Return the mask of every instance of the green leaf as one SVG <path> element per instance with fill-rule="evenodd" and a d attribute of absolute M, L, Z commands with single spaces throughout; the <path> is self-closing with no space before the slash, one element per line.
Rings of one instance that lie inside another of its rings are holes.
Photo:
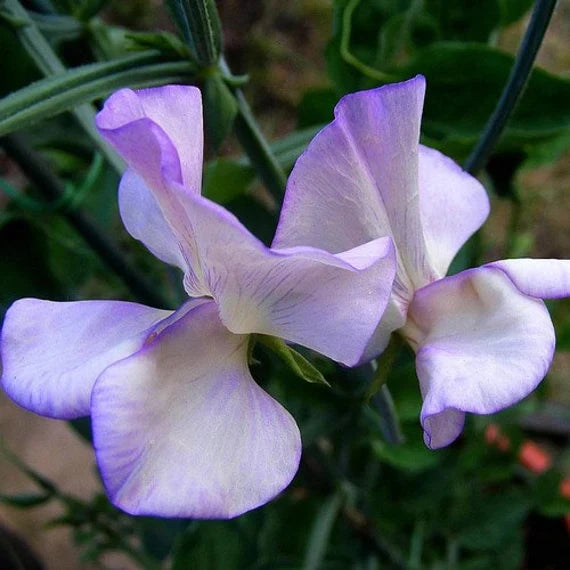
<path fill-rule="evenodd" d="M 52 499 L 52 495 L 43 493 L 39 494 L 35 493 L 11 495 L 0 495 L 0 502 L 13 507 L 25 509 L 31 508 L 42 505 Z"/>
<path fill-rule="evenodd" d="M 535 503 L 540 513 L 546 516 L 553 517 L 559 517 L 570 513 L 570 499 L 563 497 L 560 492 L 561 482 L 563 478 L 562 474 L 554 470 L 550 470 L 537 478 L 533 485 L 533 495 Z"/>
<path fill-rule="evenodd" d="M 119 88 L 128 86 L 133 88 L 188 81 L 196 70 L 188 61 L 162 62 L 160 54 L 153 51 L 137 54 L 108 62 L 90 64 L 71 69 L 63 73 L 45 78 L 11 94 L 0 101 L 0 136 L 28 126 L 42 119 L 49 118 L 86 102 L 100 98 Z"/>
<path fill-rule="evenodd" d="M 501 14 L 497 0 L 481 0 L 477 2 L 450 0 L 426 0 L 424 9 L 437 20 L 439 29 L 439 38 L 445 40 L 458 40 L 464 42 L 470 41 L 487 42 L 490 35 L 500 22 Z"/>
<path fill-rule="evenodd" d="M 468 142 L 475 142 L 495 107 L 514 61 L 512 56 L 485 45 L 444 42 L 430 46 L 399 71 L 407 78 L 421 72 L 427 78 L 427 91 L 422 124 L 425 134 L 435 141 L 448 138 Z M 505 131 L 504 144 L 522 143 L 545 137 L 556 135 L 570 128 L 570 81 L 536 68 L 531 75 L 528 85 Z"/>
<path fill-rule="evenodd" d="M 402 469 L 414 473 L 418 473 L 434 467 L 440 463 L 442 459 L 442 452 L 429 450 L 425 445 L 422 440 L 417 438 L 411 438 L 403 444 L 395 446 L 389 445 L 379 440 L 372 441 L 372 446 L 374 453 L 378 459 L 398 469 Z"/>
<path fill-rule="evenodd" d="M 238 111 L 237 103 L 233 94 L 220 75 L 221 74 L 215 73 L 206 78 L 203 89 L 205 125 L 212 145 L 216 151 L 231 131 Z"/>
<path fill-rule="evenodd" d="M 185 39 L 189 44 L 197 59 L 204 67 L 214 64 L 218 61 L 222 47 L 222 29 L 214 0 L 167 0 L 167 5 L 177 26 Z"/>
<path fill-rule="evenodd" d="M 229 522 L 205 521 L 190 526 L 188 530 L 180 536 L 175 547 L 172 566 L 172 570 L 241 570 L 248 567 L 243 542 Z"/>
<path fill-rule="evenodd" d="M 517 21 L 523 17 L 526 12 L 528 12 L 535 2 L 532 0 L 498 0 L 501 16 L 500 24 L 504 27 L 509 25 Z"/>
<path fill-rule="evenodd" d="M 224 158 L 219 158 L 207 163 L 204 171 L 203 194 L 210 199 L 220 204 L 224 204 L 246 193 L 249 187 L 255 178 L 255 173 L 249 165 L 240 161 Z"/>
<path fill-rule="evenodd" d="M 267 335 L 256 335 L 257 340 L 272 351 L 300 378 L 310 383 L 325 384 L 323 385 L 330 386 L 320 371 L 303 356 L 285 343 L 282 339 Z"/>
<path fill-rule="evenodd" d="M 512 489 L 500 494 L 487 494 L 479 496 L 471 496 L 466 498 L 469 506 L 459 514 L 459 518 L 453 526 L 459 541 L 466 548 L 472 550 L 500 550 L 514 538 L 521 527 L 522 523 L 529 512 L 531 505 L 530 500 L 521 493 Z M 460 507 L 456 503 L 456 508 Z"/>
<path fill-rule="evenodd" d="M 38 73 L 36 67 L 26 52 L 9 24 L 0 18 L 0 53 L 5 54 L 10 54 L 10 57 L 3 57 L 1 61 L 2 76 L 2 80 L 0 84 L 0 100 L 12 91 L 23 87 L 38 78 Z"/>
<path fill-rule="evenodd" d="M 160 32 L 129 32 L 125 34 L 126 39 L 130 41 L 134 49 L 140 49 L 147 50 L 151 49 L 159 51 L 162 54 L 166 54 L 183 59 L 189 59 L 193 57 L 187 45 L 182 42 L 178 37 L 168 32 L 162 31 Z"/>
<path fill-rule="evenodd" d="M 338 94 L 332 89 L 327 87 L 310 89 L 305 92 L 298 108 L 298 120 L 300 128 L 318 124 L 329 123 L 333 118 L 333 110 L 338 101 Z"/>

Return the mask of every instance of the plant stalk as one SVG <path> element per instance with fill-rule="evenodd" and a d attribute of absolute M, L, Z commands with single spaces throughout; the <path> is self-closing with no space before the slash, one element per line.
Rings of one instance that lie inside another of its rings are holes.
<path fill-rule="evenodd" d="M 485 165 L 493 149 L 499 140 L 521 96 L 530 76 L 536 56 L 543 39 L 556 4 L 556 0 L 537 0 L 531 18 L 504 89 L 498 103 L 485 128 L 477 144 L 466 162 L 464 167 L 467 172 L 476 175 Z"/>
<path fill-rule="evenodd" d="M 47 76 L 65 73 L 66 68 L 27 12 L 22 6 L 18 0 L 3 0 L 3 9 L 19 24 L 14 28 L 25 49 L 42 73 Z M 87 134 L 94 142 L 103 155 L 116 170 L 120 174 L 124 171 L 125 167 L 123 160 L 101 139 L 94 125 L 95 107 L 89 104 L 83 104 L 72 110 L 73 115 Z"/>

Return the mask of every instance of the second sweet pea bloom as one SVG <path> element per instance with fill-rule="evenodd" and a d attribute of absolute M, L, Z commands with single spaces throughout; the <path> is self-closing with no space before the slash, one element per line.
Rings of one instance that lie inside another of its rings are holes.
<path fill-rule="evenodd" d="M 317 135 L 292 170 L 273 248 L 306 244 L 336 253 L 381 236 L 392 236 L 397 250 L 397 271 L 393 292 L 385 314 L 363 356 L 363 362 L 382 353 L 392 332 L 398 330 L 416 351 L 416 367 L 423 399 L 421 419 L 427 445 L 433 448 L 449 445 L 461 432 L 466 412 L 489 414 L 506 407 L 528 395 L 545 376 L 553 356 L 555 340 L 552 322 L 542 300 L 570 295 L 570 261 L 521 259 L 498 261 L 445 278 L 451 261 L 466 240 L 481 226 L 490 211 L 487 195 L 480 183 L 443 154 L 419 144 L 421 118 L 425 88 L 425 79 L 419 76 L 409 81 L 345 96 L 335 108 L 335 120 Z"/>
<path fill-rule="evenodd" d="M 269 501 L 289 483 L 297 470 L 301 448 L 300 433 L 291 415 L 255 383 L 247 367 L 249 333 L 273 335 L 310 348 L 347 365 L 356 365 L 379 322 L 387 302 L 395 272 L 395 254 L 390 238 L 381 237 L 334 255 L 309 246 L 270 250 L 248 232 L 231 213 L 201 196 L 203 130 L 200 92 L 194 87 L 170 86 L 139 91 L 121 90 L 111 97 L 97 117 L 97 128 L 130 165 L 120 182 L 119 207 L 126 229 L 160 259 L 181 268 L 188 300 L 175 312 L 119 301 L 88 301 L 57 303 L 34 299 L 18 300 L 7 312 L 1 338 L 4 390 L 20 405 L 42 415 L 65 419 L 91 415 L 97 460 L 107 492 L 115 504 L 130 513 L 207 518 L 230 518 Z"/>

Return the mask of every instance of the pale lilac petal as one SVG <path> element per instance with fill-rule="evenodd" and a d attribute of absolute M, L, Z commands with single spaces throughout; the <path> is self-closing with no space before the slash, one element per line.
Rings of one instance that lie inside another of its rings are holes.
<path fill-rule="evenodd" d="M 199 259 L 208 260 L 201 267 L 201 273 L 195 272 L 195 277 L 218 303 L 221 317 L 228 329 L 235 333 L 257 333 L 273 335 L 306 346 L 347 365 L 354 365 L 360 358 L 381 317 L 389 297 L 394 276 L 395 264 L 392 242 L 389 238 L 381 238 L 336 255 L 309 247 L 270 250 L 246 230 L 234 216 L 218 205 L 202 197 L 185 195 L 180 197 L 188 222 L 192 228 Z M 197 287 L 194 282 L 187 284 L 189 292 Z"/>
<path fill-rule="evenodd" d="M 155 324 L 168 316 L 171 312 L 151 308 L 133 303 L 113 301 L 52 302 L 35 299 L 22 299 L 14 303 L 6 314 L 1 336 L 2 384 L 5 391 L 14 401 L 25 408 L 45 416 L 67 419 L 88 415 L 92 387 L 99 374 L 109 365 L 132 354 L 141 347 Z"/>
<path fill-rule="evenodd" d="M 152 192 L 142 178 L 133 169 L 128 168 L 121 180 L 119 188 L 119 208 L 124 225 L 133 238 L 140 240 L 156 257 L 167 263 L 186 269 L 186 264 L 180 247 L 171 227 L 166 220 Z"/>
<path fill-rule="evenodd" d="M 436 270 L 440 277 L 445 276 L 452 260 L 461 247 L 474 232 L 483 224 L 489 213 L 489 201 L 484 187 L 473 177 L 458 166 L 454 161 L 437 151 L 420 145 L 419 160 L 419 179 L 421 219 L 431 264 Z"/>
<path fill-rule="evenodd" d="M 127 172 L 121 199 L 121 214 L 128 228 L 137 239 L 142 239 L 147 247 L 160 258 L 182 267 L 185 271 L 186 288 L 191 296 L 201 296 L 207 293 L 202 286 L 201 265 L 195 242 L 195 232 L 182 204 L 185 196 L 194 195 L 199 197 L 199 191 L 193 190 L 184 184 L 179 154 L 180 150 L 161 126 L 146 115 L 146 98 L 140 96 L 140 92 L 121 90 L 108 99 L 103 110 L 97 116 L 97 126 L 102 134 L 126 160 L 133 172 Z M 144 215 L 134 194 L 141 191 L 141 202 L 151 216 L 150 227 L 151 233 L 145 238 Z M 157 234 L 166 228 L 170 228 L 160 239 Z M 187 102 L 190 106 L 197 103 L 190 97 Z M 201 132 L 196 143 L 202 146 Z M 192 87 L 190 93 L 195 93 Z"/>
<path fill-rule="evenodd" d="M 447 445 L 458 436 L 461 430 L 463 411 L 484 414 L 493 413 L 517 402 L 533 391 L 546 374 L 552 360 L 555 339 L 551 320 L 543 302 L 522 294 L 502 271 L 496 268 L 482 267 L 437 281 L 417 292 L 409 308 L 407 325 L 402 331 L 416 349 L 416 367 L 424 400 L 421 417 L 428 445 L 433 448 Z"/>
<path fill-rule="evenodd" d="M 93 391 L 92 410 L 95 449 L 105 485 L 113 503 L 129 513 L 176 517 L 209 518 L 231 518 L 267 502 L 288 485 L 297 470 L 301 449 L 299 431 L 292 417 L 253 381 L 247 366 L 248 336 L 231 334 L 221 323 L 214 302 L 206 302 L 186 310 L 138 353 L 110 367 L 101 375 Z"/>
<path fill-rule="evenodd" d="M 510 259 L 491 263 L 486 266 L 501 269 L 522 293 L 536 298 L 549 299 L 562 298 L 570 296 L 570 260 L 550 259 Z"/>
<path fill-rule="evenodd" d="M 392 332 L 393 332 L 403 327 L 406 321 L 406 307 L 404 307 L 392 295 L 386 306 L 386 308 L 381 320 L 369 341 L 360 359 L 359 363 L 364 363 L 380 355 L 387 348 Z"/>
<path fill-rule="evenodd" d="M 179 170 L 179 178 L 174 178 L 195 193 L 200 193 L 201 187 L 203 152 L 203 127 L 201 93 L 195 86 L 168 85 L 162 87 L 138 90 L 120 89 L 107 100 L 103 109 L 97 116 L 96 123 L 102 133 L 135 170 L 146 178 L 145 171 L 161 166 L 171 173 Z M 154 130 L 158 141 L 149 140 L 149 130 Z M 165 136 L 156 135 L 157 131 Z M 156 148 L 157 141 L 161 148 Z M 156 153 L 163 155 L 157 158 Z"/>
<path fill-rule="evenodd" d="M 425 79 L 419 76 L 411 80 L 345 96 L 335 108 L 335 120 L 315 137 L 304 154 L 299 158 L 290 176 L 274 244 L 278 248 L 301 245 L 307 245 L 338 253 L 384 235 L 393 237 L 399 254 L 399 261 L 395 287 L 396 295 L 409 300 L 413 286 L 420 286 L 432 279 L 431 270 L 425 257 L 425 245 L 421 227 L 418 185 L 418 153 L 421 115 L 425 88 Z"/>

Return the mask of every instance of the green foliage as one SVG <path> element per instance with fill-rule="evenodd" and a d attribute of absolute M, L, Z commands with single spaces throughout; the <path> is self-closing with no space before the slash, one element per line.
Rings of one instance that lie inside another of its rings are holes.
<path fill-rule="evenodd" d="M 221 204 L 225 204 L 236 198 L 245 194 L 255 178 L 255 174 L 251 167 L 244 163 L 229 159 L 219 158 L 208 163 L 204 171 L 203 188 L 203 195 Z"/>
<path fill-rule="evenodd" d="M 25 128 L 41 119 L 52 117 L 85 102 L 92 101 L 107 95 L 119 88 L 127 86 L 142 87 L 171 82 L 184 81 L 195 71 L 189 62 L 161 62 L 161 56 L 155 52 L 145 52 L 109 62 L 93 63 L 37 81 L 11 94 L 0 101 L 0 135 L 19 129 Z"/>
<path fill-rule="evenodd" d="M 214 0 L 166 0 L 167 5 L 179 30 L 188 43 L 196 58 L 201 65 L 208 66 L 216 63 L 219 59 L 222 47 L 222 34 L 221 25 Z"/>
<path fill-rule="evenodd" d="M 281 359 L 290 369 L 293 373 L 302 379 L 310 383 L 329 385 L 322 373 L 306 358 L 288 345 L 281 339 L 266 335 L 256 335 L 257 341 Z"/>
<path fill-rule="evenodd" d="M 520 21 L 534 3 L 530 0 L 485 0 L 481 3 L 446 0 L 334 0 L 333 31 L 325 55 L 330 82 L 312 82 L 297 106 L 298 129 L 267 144 L 240 90 L 247 78 L 232 76 L 223 60 L 221 31 L 213 1 L 169 1 L 181 37 L 159 30 L 135 31 L 135 24 L 122 28 L 96 17 L 104 1 L 31 2 L 49 9 L 22 19 L 5 10 L 0 13 L 0 50 L 3 54 L 0 111 L 0 135 L 23 128 L 33 148 L 41 150 L 68 190 L 63 199 L 47 203 L 14 169 L 10 159 L 2 157 L 0 229 L 0 305 L 2 312 L 17 298 L 28 296 L 52 299 L 133 298 L 131 293 L 104 265 L 62 213 L 87 212 L 124 255 L 167 297 L 185 299 L 176 270 L 169 272 L 121 229 L 116 200 L 118 175 L 79 118 L 62 113 L 100 99 L 117 88 L 200 81 L 203 91 L 208 158 L 203 177 L 203 195 L 227 207 L 266 245 L 272 241 L 284 184 L 280 170 L 288 172 L 314 135 L 333 118 L 333 107 L 344 93 L 424 74 L 428 83 L 422 141 L 462 159 L 471 151 L 498 99 L 514 61 L 512 56 L 492 46 L 504 27 Z M 288 489 L 266 506 L 230 521 L 191 521 L 129 516 L 112 507 L 100 492 L 87 501 L 65 494 L 55 483 L 14 459 L 38 491 L 0 495 L 2 505 L 23 510 L 57 502 L 64 513 L 50 524 L 70 527 L 85 559 L 100 563 L 105 552 L 123 551 L 138 568 L 185 570 L 329 570 L 518 569 L 529 562 L 525 537 L 532 531 L 536 513 L 558 520 L 570 510 L 569 501 L 560 495 L 561 478 L 568 468 L 568 443 L 543 433 L 553 450 L 553 468 L 538 476 L 523 468 L 518 459 L 519 446 L 530 434 L 522 429 L 536 405 L 526 403 L 491 418 L 468 419 L 462 437 L 446 450 L 427 450 L 419 424 L 421 397 L 411 350 L 399 348 L 379 365 L 377 377 L 368 369 L 349 370 L 309 351 L 299 352 L 278 339 L 258 336 L 250 367 L 255 380 L 288 409 L 299 425 L 304 446 L 301 468 Z M 486 172 L 495 193 L 517 205 L 524 202 L 517 176 L 520 171 L 550 164 L 567 152 L 570 136 L 569 79 L 536 69 Z M 473 266 L 490 247 L 480 235 L 468 242 L 453 262 L 451 273 Z M 560 351 L 570 348 L 570 325 L 567 302 L 555 302 L 551 307 Z M 485 441 L 485 429 L 490 421 L 498 423 L 510 444 L 503 451 Z M 510 252 L 528 248 L 529 243 L 512 222 Z M 87 443 L 91 441 L 90 421 L 86 417 L 71 424 Z M 376 396 L 388 388 L 393 397 L 394 411 Z M 389 427 L 396 425 L 402 441 L 399 445 Z M 276 19 L 286 30 L 288 14 Z M 46 40 L 29 46 L 32 35 Z M 270 188 L 273 197 L 262 191 L 260 181 Z"/>
<path fill-rule="evenodd" d="M 484 45 L 465 43 L 442 43 L 433 45 L 420 53 L 401 70 L 407 78 L 421 72 L 425 75 L 428 87 L 423 118 L 424 133 L 432 140 L 459 139 L 463 142 L 474 143 L 494 108 L 514 61 L 512 56 Z M 537 69 L 532 74 L 524 94 L 506 130 L 506 142 L 512 145 L 525 143 L 534 139 L 556 135 L 570 128 L 570 111 L 567 104 L 570 93 L 570 82 Z"/>
<path fill-rule="evenodd" d="M 203 98 L 205 126 L 211 143 L 215 151 L 217 151 L 232 129 L 238 110 L 237 103 L 234 96 L 219 73 L 215 73 L 207 76 L 204 81 L 203 88 Z"/>

